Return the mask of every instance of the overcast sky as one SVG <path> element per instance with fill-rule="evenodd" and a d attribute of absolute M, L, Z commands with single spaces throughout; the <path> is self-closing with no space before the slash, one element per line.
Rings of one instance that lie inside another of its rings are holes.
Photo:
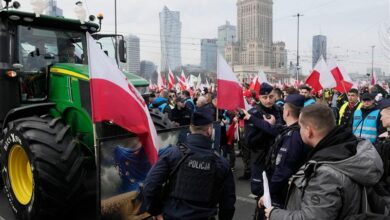
<path fill-rule="evenodd" d="M 388 76 L 390 72 L 389 63 L 390 59 L 390 42 L 389 35 L 383 33 L 390 33 L 389 0 L 274 0 L 273 12 L 274 16 L 274 41 L 285 41 L 289 60 L 296 62 L 297 36 L 297 19 L 292 16 L 298 13 L 304 14 L 300 21 L 300 47 L 301 61 L 305 75 L 311 70 L 311 53 L 313 35 L 322 34 L 328 37 L 328 55 L 336 58 L 336 62 L 349 73 L 354 72 L 365 74 L 371 66 L 371 45 L 376 45 L 374 55 L 374 65 L 381 68 Z M 159 13 L 165 5 L 171 10 L 179 11 L 182 24 L 182 64 L 200 64 L 200 38 L 217 38 L 217 27 L 224 24 L 226 19 L 236 26 L 237 21 L 236 14 L 236 0 L 117 0 L 118 32 L 137 35 L 141 40 L 141 60 L 150 60 L 160 65 Z M 103 23 L 102 32 L 114 32 L 114 0 L 107 1 L 97 0 L 83 0 L 89 14 L 104 13 L 105 17 Z M 64 15 L 68 17 L 75 17 L 74 10 L 74 0 L 57 0 L 57 5 L 64 10 Z M 23 10 L 31 10 L 30 0 L 20 0 Z"/>

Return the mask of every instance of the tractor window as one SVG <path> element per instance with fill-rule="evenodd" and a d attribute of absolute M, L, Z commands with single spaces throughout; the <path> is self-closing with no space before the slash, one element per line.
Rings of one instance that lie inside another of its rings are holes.
<path fill-rule="evenodd" d="M 68 31 L 52 29 L 46 29 L 23 26 L 19 26 L 18 37 L 19 35 L 19 61 L 22 66 L 21 87 L 22 101 L 41 101 L 46 99 L 47 95 L 46 89 L 47 83 L 47 70 L 48 66 L 56 63 L 87 64 L 87 60 L 85 59 L 86 49 L 86 40 L 84 32 Z"/>

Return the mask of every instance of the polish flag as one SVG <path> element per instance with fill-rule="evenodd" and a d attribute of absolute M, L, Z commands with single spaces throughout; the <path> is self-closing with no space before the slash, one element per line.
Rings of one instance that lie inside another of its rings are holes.
<path fill-rule="evenodd" d="M 158 73 L 157 80 L 157 84 L 159 89 L 164 89 L 165 87 L 165 80 L 162 75 L 160 71 L 157 69 L 157 75 Z"/>
<path fill-rule="evenodd" d="M 174 88 L 175 82 L 175 78 L 173 73 L 169 67 L 168 78 L 168 87 L 171 91 L 172 88 Z"/>
<path fill-rule="evenodd" d="M 321 90 L 327 88 L 332 88 L 336 87 L 336 83 L 335 79 L 330 71 L 328 66 L 322 56 L 321 56 L 318 61 L 313 70 L 307 79 L 305 83 L 309 85 L 313 88 L 313 93 L 319 92 Z"/>
<path fill-rule="evenodd" d="M 178 80 L 180 85 L 181 91 L 182 91 L 186 90 L 187 86 L 186 83 L 187 85 L 187 81 L 183 70 L 182 70 L 180 78 Z"/>
<path fill-rule="evenodd" d="M 374 70 L 371 75 L 371 85 L 373 85 L 377 84 L 377 80 L 378 82 L 377 77 L 377 76 Z"/>
<path fill-rule="evenodd" d="M 271 85 L 267 79 L 266 75 L 263 70 L 260 70 L 258 74 L 258 80 L 260 81 L 260 85 L 262 83 L 266 83 L 270 85 Z"/>
<path fill-rule="evenodd" d="M 260 88 L 259 76 L 258 78 L 258 76 L 255 76 L 250 83 L 249 88 L 251 90 L 257 91 L 256 92 L 257 94 Z"/>
<path fill-rule="evenodd" d="M 224 59 L 220 54 L 218 54 L 217 71 L 217 82 L 218 86 L 217 93 L 217 105 L 219 109 L 223 109 L 227 110 L 236 111 L 238 107 L 243 109 L 245 108 L 243 94 L 243 89 L 236 76 Z"/>
<path fill-rule="evenodd" d="M 149 90 L 153 90 L 154 89 L 154 85 L 152 83 L 151 78 L 149 81 L 149 88 L 148 86 Z"/>
<path fill-rule="evenodd" d="M 94 123 L 98 122 L 109 121 L 137 135 L 143 146 L 149 160 L 152 165 L 157 161 L 157 154 L 159 145 L 155 128 L 144 100 L 137 90 L 129 83 L 123 73 L 119 70 L 117 66 L 110 61 L 108 57 L 97 45 L 95 41 L 87 31 L 88 54 L 89 60 L 90 83 L 92 111 L 92 119 Z"/>
<path fill-rule="evenodd" d="M 333 59 L 329 61 L 329 64 L 330 70 L 336 82 L 336 86 L 335 89 L 340 92 L 342 93 L 346 93 L 353 87 L 353 83 L 348 74 L 343 74 L 338 66 L 334 60 Z"/>

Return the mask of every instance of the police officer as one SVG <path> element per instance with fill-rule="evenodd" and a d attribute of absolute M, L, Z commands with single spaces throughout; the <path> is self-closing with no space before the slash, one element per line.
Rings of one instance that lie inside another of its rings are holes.
<path fill-rule="evenodd" d="M 370 93 L 366 93 L 362 95 L 362 103 L 363 101 L 362 107 L 354 112 L 352 130 L 354 135 L 361 138 L 368 139 L 373 145 L 376 142 L 378 135 L 382 133 L 384 130 L 380 122 L 380 117 L 379 113 L 380 111 L 378 107 L 375 102 L 375 96 Z"/>
<path fill-rule="evenodd" d="M 305 85 L 301 85 L 299 88 L 299 93 L 304 96 L 305 96 L 305 101 L 304 106 L 307 106 L 315 103 L 316 102 L 315 98 L 312 97 L 311 94 L 310 95 L 312 89 L 309 86 Z"/>
<path fill-rule="evenodd" d="M 285 121 L 287 126 L 285 126 L 280 130 L 278 135 L 267 156 L 266 164 L 267 166 L 267 173 L 270 178 L 269 188 L 270 190 L 272 205 L 276 207 L 284 208 L 284 203 L 287 196 L 289 178 L 304 164 L 309 149 L 304 144 L 300 135 L 298 121 L 300 111 L 304 105 L 304 96 L 297 94 L 292 94 L 287 96 L 283 113 L 283 118 Z M 263 200 L 259 199 L 259 207 L 263 206 Z M 274 122 L 270 121 L 271 125 Z"/>
<path fill-rule="evenodd" d="M 353 115 L 356 110 L 361 108 L 362 104 L 362 103 L 359 102 L 359 97 L 358 90 L 353 88 L 349 90 L 347 94 L 348 102 L 345 102 L 341 107 L 338 115 L 339 115 L 338 125 L 343 126 L 345 126 L 351 128 L 352 126 L 352 120 L 351 119 Z"/>
<path fill-rule="evenodd" d="M 251 191 L 254 195 L 259 196 L 263 194 L 262 171 L 264 170 L 265 162 L 265 157 L 277 134 L 277 132 L 271 131 L 268 129 L 263 129 L 264 125 L 268 125 L 270 124 L 263 119 L 270 118 L 272 114 L 276 119 L 276 124 L 283 124 L 282 117 L 280 108 L 274 104 L 275 102 L 275 97 L 271 92 L 273 87 L 266 83 L 262 83 L 260 90 L 260 103 L 255 105 L 254 107 L 247 112 L 243 110 L 245 114 L 244 121 L 245 119 L 245 126 L 244 124 L 246 145 L 251 151 Z"/>
<path fill-rule="evenodd" d="M 204 112 L 201 110 L 194 113 L 191 120 L 190 129 L 191 133 L 187 138 L 187 153 L 183 153 L 181 149 L 177 147 L 170 147 L 159 159 L 156 164 L 149 173 L 145 181 L 144 196 L 144 205 L 149 213 L 154 216 L 168 220 L 172 219 L 176 220 L 189 219 L 187 220 L 212 219 L 218 215 L 219 219 L 232 220 L 235 208 L 235 185 L 233 175 L 228 163 L 225 159 L 216 153 L 212 147 L 213 142 L 211 138 L 213 132 L 212 125 L 213 119 L 210 112 Z M 167 179 L 170 173 L 179 162 L 182 161 L 179 165 L 177 170 L 170 178 L 171 183 L 168 192 L 168 197 L 162 201 L 159 196 L 162 190 L 162 185 Z M 186 155 L 185 160 L 180 160 Z"/>

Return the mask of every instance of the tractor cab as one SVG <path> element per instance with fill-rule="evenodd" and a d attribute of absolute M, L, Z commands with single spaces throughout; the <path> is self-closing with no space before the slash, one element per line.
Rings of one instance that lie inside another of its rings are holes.
<path fill-rule="evenodd" d="M 88 31 L 92 33 L 97 31 L 99 26 L 97 24 L 88 22 L 81 24 L 79 20 L 61 18 L 42 15 L 38 18 L 32 13 L 9 10 L 1 10 L 0 15 L 0 97 L 3 103 L 0 106 L 0 125 L 3 121 L 7 113 L 10 109 L 22 106 L 28 104 L 47 102 L 49 94 L 49 69 L 57 64 L 69 64 L 75 66 L 88 65 L 86 38 L 85 32 Z"/>

